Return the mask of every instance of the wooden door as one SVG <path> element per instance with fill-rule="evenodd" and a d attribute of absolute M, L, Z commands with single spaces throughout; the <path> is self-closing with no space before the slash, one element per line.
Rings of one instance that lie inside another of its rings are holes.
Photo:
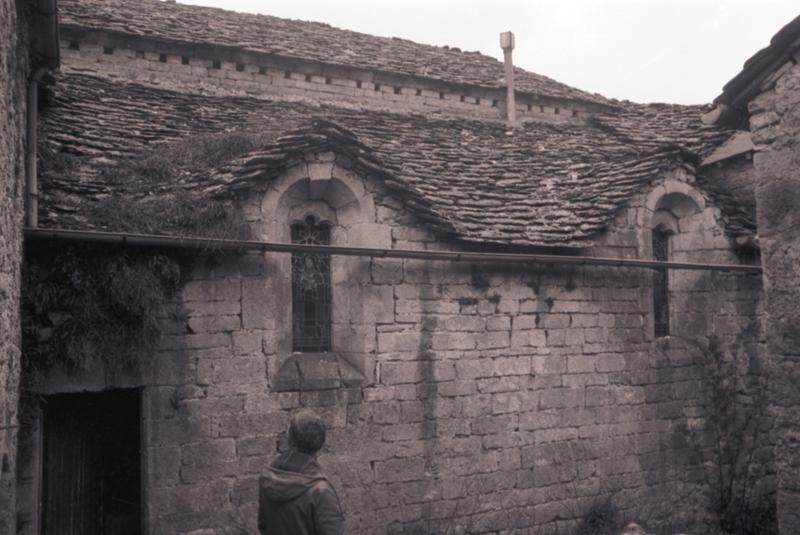
<path fill-rule="evenodd" d="M 138 390 L 114 390 L 109 392 L 54 395 L 48 396 L 44 407 L 43 444 L 42 535 L 137 535 L 141 534 L 140 445 L 140 394 Z"/>

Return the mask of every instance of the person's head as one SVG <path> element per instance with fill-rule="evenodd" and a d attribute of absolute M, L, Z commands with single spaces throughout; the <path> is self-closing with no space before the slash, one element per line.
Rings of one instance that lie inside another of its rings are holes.
<path fill-rule="evenodd" d="M 310 410 L 302 410 L 293 416 L 290 423 L 288 435 L 289 446 L 300 452 L 312 455 L 316 454 L 322 447 L 325 441 L 325 428 L 324 424 L 319 416 Z"/>

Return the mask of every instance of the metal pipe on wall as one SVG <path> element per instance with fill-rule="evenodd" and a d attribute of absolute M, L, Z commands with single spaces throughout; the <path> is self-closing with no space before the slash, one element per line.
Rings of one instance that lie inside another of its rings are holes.
<path fill-rule="evenodd" d="M 450 261 L 537 264 L 591 265 L 615 267 L 724 271 L 761 273 L 761 266 L 753 265 L 689 263 L 685 262 L 668 262 L 649 260 L 545 254 L 434 251 L 426 250 L 388 249 L 282 243 L 261 241 L 169 236 L 95 231 L 25 228 L 24 235 L 27 241 L 66 241 L 141 246 L 209 250 L 253 250 L 265 252 L 292 253 L 324 253 L 334 255 Z"/>
<path fill-rule="evenodd" d="M 50 70 L 46 67 L 39 67 L 30 77 L 27 94 L 26 141 L 27 148 L 26 153 L 26 222 L 28 227 L 38 227 L 38 181 L 37 158 L 38 132 L 38 94 L 39 82 Z"/>

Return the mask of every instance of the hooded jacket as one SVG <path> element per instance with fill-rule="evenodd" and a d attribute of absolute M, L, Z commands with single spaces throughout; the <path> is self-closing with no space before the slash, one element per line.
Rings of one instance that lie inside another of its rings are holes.
<path fill-rule="evenodd" d="M 259 481 L 259 502 L 258 525 L 261 535 L 343 535 L 343 518 L 337 494 L 331 484 L 322 474 L 315 457 L 294 450 L 290 450 L 273 461 Z"/>

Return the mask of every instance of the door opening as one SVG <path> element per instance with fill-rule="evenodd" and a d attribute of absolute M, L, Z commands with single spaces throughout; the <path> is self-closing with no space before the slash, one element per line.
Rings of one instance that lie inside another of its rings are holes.
<path fill-rule="evenodd" d="M 82 535 L 86 534 L 113 535 L 141 535 L 141 481 L 140 390 L 126 389 L 96 393 L 62 394 L 47 396 L 43 411 L 42 492 L 42 535 Z"/>

